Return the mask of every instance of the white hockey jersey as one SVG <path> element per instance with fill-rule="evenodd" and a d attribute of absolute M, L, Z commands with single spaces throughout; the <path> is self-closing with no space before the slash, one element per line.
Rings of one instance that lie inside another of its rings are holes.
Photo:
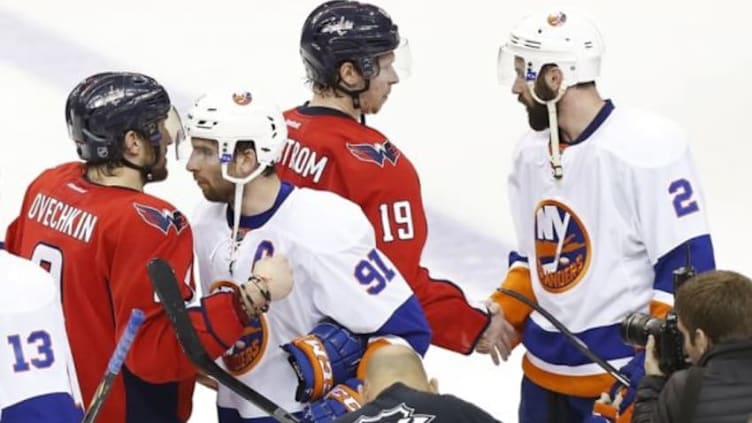
<path fill-rule="evenodd" d="M 300 411 L 304 405 L 294 400 L 297 379 L 287 359 L 287 355 L 279 346 L 309 332 L 322 319 L 329 317 L 356 333 L 391 338 L 398 342 L 407 342 L 422 355 L 426 351 L 430 338 L 430 331 L 419 305 L 408 285 L 387 257 L 376 250 L 373 229 L 358 206 L 332 193 L 299 188 L 283 183 L 274 208 L 260 215 L 241 217 L 241 227 L 246 229 L 230 273 L 231 213 L 225 203 L 204 204 L 194 221 L 195 241 L 200 278 L 204 292 L 208 294 L 211 283 L 218 280 L 245 282 L 251 273 L 255 262 L 266 255 L 285 254 L 293 268 L 294 288 L 287 298 L 272 303 L 269 311 L 248 327 L 246 333 L 218 362 L 227 371 L 290 412 Z M 220 384 L 218 395 L 220 421 L 254 421 L 267 415 Z"/>
<path fill-rule="evenodd" d="M 0 266 L 3 282 L 3 294 L 0 298 L 0 423 L 79 423 L 83 417 L 81 396 L 64 325 L 64 320 L 58 290 L 52 277 L 40 267 L 30 262 L 0 250 Z"/>
<path fill-rule="evenodd" d="M 673 303 L 672 271 L 685 264 L 689 248 L 692 262 L 697 271 L 711 270 L 715 266 L 705 213 L 706 209 L 695 168 L 683 133 L 671 122 L 647 112 L 615 108 L 609 100 L 580 138 L 565 148 L 562 154 L 563 178 L 555 180 L 549 158 L 549 131 L 531 132 L 522 139 L 515 154 L 513 172 L 509 179 L 510 200 L 519 249 L 509 266 L 529 266 L 531 288 L 537 302 L 577 335 L 594 352 L 618 369 L 634 356 L 634 349 L 624 343 L 619 334 L 620 321 L 629 313 L 656 311 L 666 311 Z M 526 376 L 539 385 L 551 390 L 572 395 L 592 397 L 607 389 L 613 381 L 602 369 L 580 352 L 543 316 L 533 311 L 522 326 L 522 341 L 527 351 L 522 363 Z M 507 298 L 504 306 L 520 306 Z"/>

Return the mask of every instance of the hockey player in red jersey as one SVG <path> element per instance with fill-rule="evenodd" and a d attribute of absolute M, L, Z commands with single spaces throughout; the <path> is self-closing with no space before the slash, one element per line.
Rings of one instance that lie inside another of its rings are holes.
<path fill-rule="evenodd" d="M 333 191 L 359 204 L 374 228 L 379 249 L 388 255 L 411 286 L 420 302 L 431 326 L 433 344 L 468 355 L 485 329 L 495 330 L 498 318 L 489 326 L 490 319 L 486 313 L 469 305 L 461 289 L 449 281 L 432 279 L 420 262 L 427 235 L 427 225 L 417 172 L 410 160 L 384 135 L 364 123 L 366 114 L 377 113 L 384 104 L 393 85 L 400 81 L 395 69 L 395 50 L 403 49 L 397 27 L 385 11 L 373 5 L 352 1 L 334 0 L 323 4 L 313 10 L 303 25 L 300 50 L 313 91 L 312 101 L 286 112 L 289 140 L 277 168 L 282 178 L 298 186 Z"/>
<path fill-rule="evenodd" d="M 179 280 L 186 300 L 193 298 L 193 235 L 185 216 L 169 203 L 143 192 L 144 184 L 166 179 L 166 152 L 168 145 L 179 142 L 178 131 L 169 131 L 171 119 L 177 119 L 166 90 L 149 76 L 124 72 L 109 72 L 94 75 L 82 81 L 69 95 L 66 106 L 66 117 L 70 135 L 83 162 L 66 163 L 45 171 L 28 186 L 19 216 L 9 227 L 6 236 L 6 249 L 30 259 L 50 272 L 59 285 L 68 336 L 85 404 L 90 403 L 120 334 L 127 323 L 132 308 L 144 310 L 146 318 L 99 417 L 100 421 L 109 423 L 162 422 L 186 422 L 190 413 L 195 370 L 181 350 L 167 317 L 155 296 L 148 278 L 146 265 L 155 256 L 169 262 Z M 191 318 L 209 353 L 219 357 L 241 334 L 254 311 L 239 293 L 218 292 L 201 300 L 202 307 L 191 309 Z M 284 259 L 255 268 L 259 275 L 268 278 L 264 284 L 283 281 L 291 283 L 291 270 Z M 247 283 L 243 290 L 259 300 L 259 286 Z"/>

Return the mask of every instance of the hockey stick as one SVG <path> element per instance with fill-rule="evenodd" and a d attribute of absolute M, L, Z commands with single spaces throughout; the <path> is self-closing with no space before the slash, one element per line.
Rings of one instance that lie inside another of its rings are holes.
<path fill-rule="evenodd" d="M 122 334 L 110 359 L 105 373 L 101 381 L 96 390 L 89 407 L 81 423 L 91 423 L 95 421 L 103 404 L 107 397 L 117 375 L 118 375 L 137 333 L 145 317 L 143 312 L 139 309 L 133 309 L 126 328 Z"/>
<path fill-rule="evenodd" d="M 212 360 L 201 343 L 199 337 L 192 324 L 179 289 L 179 284 L 170 265 L 160 258 L 150 260 L 147 269 L 154 289 L 161 302 L 166 313 L 172 324 L 178 339 L 186 354 L 195 366 L 246 400 L 252 403 L 269 414 L 280 422 L 289 423 L 295 423 L 299 420 L 266 397 L 251 388 L 225 371 Z"/>
<path fill-rule="evenodd" d="M 563 334 L 568 341 L 572 344 L 581 352 L 605 370 L 609 374 L 626 387 L 630 386 L 630 381 L 626 376 L 621 373 L 609 363 L 591 351 L 585 343 L 578 338 L 562 323 L 536 302 L 517 292 L 506 288 L 498 288 L 498 291 L 515 299 L 531 307 L 541 314 Z"/>

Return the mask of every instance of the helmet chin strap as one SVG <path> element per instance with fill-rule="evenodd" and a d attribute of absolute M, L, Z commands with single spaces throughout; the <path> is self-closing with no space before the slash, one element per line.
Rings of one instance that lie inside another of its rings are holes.
<path fill-rule="evenodd" d="M 233 226 L 231 235 L 230 250 L 230 261 L 229 268 L 230 274 L 233 274 L 237 250 L 240 244 L 239 231 L 243 196 L 245 185 L 260 175 L 266 169 L 267 165 L 260 165 L 250 174 L 241 178 L 230 176 L 228 173 L 228 162 L 221 165 L 223 178 L 235 184 L 233 206 L 234 210 L 233 217 Z"/>
<path fill-rule="evenodd" d="M 563 170 L 561 162 L 560 142 L 556 104 L 563 96 L 566 91 L 566 86 L 562 83 L 554 99 L 548 100 L 542 100 L 536 93 L 532 81 L 529 85 L 531 95 L 536 102 L 546 105 L 548 111 L 550 135 L 550 139 L 551 160 L 553 171 L 553 175 L 557 180 L 563 178 Z"/>
<path fill-rule="evenodd" d="M 337 88 L 344 92 L 351 97 L 354 110 L 360 110 L 360 123 L 364 125 L 366 124 L 366 120 L 365 113 L 362 111 L 360 101 L 360 95 L 365 92 L 370 88 L 370 79 L 365 79 L 365 84 L 364 88 L 356 90 L 352 90 L 344 86 L 340 82 Z"/>

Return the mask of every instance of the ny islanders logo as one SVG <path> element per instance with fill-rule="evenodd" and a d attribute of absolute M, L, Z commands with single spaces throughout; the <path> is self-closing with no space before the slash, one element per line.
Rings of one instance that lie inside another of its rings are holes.
<path fill-rule="evenodd" d="M 540 282 L 546 291 L 557 293 L 566 291 L 576 285 L 587 272 L 592 254 L 590 240 L 586 229 L 579 218 L 569 207 L 555 200 L 544 200 L 536 206 L 535 217 L 535 243 L 536 269 Z"/>
<path fill-rule="evenodd" d="M 370 144 L 366 143 L 360 144 L 355 144 L 347 143 L 346 145 L 349 151 L 358 159 L 362 161 L 374 163 L 382 168 L 386 160 L 394 166 L 395 166 L 400 156 L 400 152 L 390 141 L 386 141 L 383 143 L 378 143 Z"/>
<path fill-rule="evenodd" d="M 261 359 L 266 348 L 269 336 L 268 327 L 264 316 L 262 315 L 252 320 L 246 327 L 242 336 L 237 340 L 230 350 L 223 355 L 222 358 L 226 368 L 229 372 L 236 376 L 242 375 L 252 370 L 258 363 Z"/>
<path fill-rule="evenodd" d="M 176 233 L 180 234 L 188 225 L 187 219 L 180 211 L 176 210 L 158 209 L 154 207 L 137 203 L 132 204 L 142 219 L 148 224 L 158 229 L 166 235 L 167 235 L 171 227 L 175 229 Z"/>

